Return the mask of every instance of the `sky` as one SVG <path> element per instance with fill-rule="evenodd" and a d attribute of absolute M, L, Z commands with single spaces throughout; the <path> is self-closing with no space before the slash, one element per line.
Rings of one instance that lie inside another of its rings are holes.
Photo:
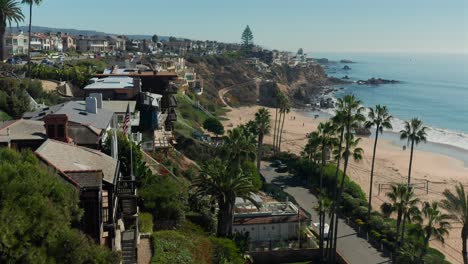
<path fill-rule="evenodd" d="M 200 40 L 216 40 L 226 42 L 240 42 L 240 36 L 246 25 L 250 26 L 254 35 L 254 42 L 266 48 L 294 51 L 302 47 L 305 51 L 316 52 L 375 52 L 468 53 L 468 0 L 278 0 L 175 0 L 43 0 L 40 6 L 35 6 L 33 10 L 33 25 L 42 26 L 102 31 L 110 33 L 127 34 L 156 34 L 166 36 L 174 36 Z M 25 5 L 23 9 L 27 22 L 29 18 L 29 10 Z"/>

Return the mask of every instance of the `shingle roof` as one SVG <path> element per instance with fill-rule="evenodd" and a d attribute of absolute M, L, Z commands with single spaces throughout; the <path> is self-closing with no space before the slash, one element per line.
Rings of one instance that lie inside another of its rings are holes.
<path fill-rule="evenodd" d="M 69 102 L 57 105 L 51 106 L 45 109 L 38 111 L 32 112 L 28 112 L 23 115 L 23 118 L 28 119 L 39 120 L 43 119 L 46 115 L 51 114 L 66 114 L 70 122 L 86 125 L 89 125 L 95 128 L 102 129 L 106 129 L 111 121 L 113 116 L 113 112 L 109 110 L 105 109 L 98 109 L 97 114 L 91 113 L 86 111 L 86 104 L 82 101 L 69 101 Z"/>
<path fill-rule="evenodd" d="M 66 175 L 73 179 L 75 181 L 81 186 L 79 187 L 98 187 L 102 186 L 102 175 L 103 175 L 102 171 L 65 171 Z"/>
<path fill-rule="evenodd" d="M 29 120 L 24 119 L 15 120 L 6 122 L 0 125 L 0 142 L 8 142 L 12 140 L 38 140 L 47 138 L 45 129 L 43 121 Z M 8 134 L 8 128 L 9 130 L 9 137 Z"/>
<path fill-rule="evenodd" d="M 116 172 L 118 164 L 117 160 L 99 151 L 64 143 L 59 141 L 48 139 L 34 152 L 46 162 L 58 169 L 66 174 L 66 172 L 77 172 L 102 170 L 104 179 L 106 182 L 113 183 L 116 176 Z"/>

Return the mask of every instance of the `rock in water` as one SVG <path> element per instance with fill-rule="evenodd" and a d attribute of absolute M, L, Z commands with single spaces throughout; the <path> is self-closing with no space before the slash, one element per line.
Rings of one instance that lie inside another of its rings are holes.
<path fill-rule="evenodd" d="M 347 65 L 346 65 L 341 69 L 346 70 L 350 70 L 351 68 Z"/>

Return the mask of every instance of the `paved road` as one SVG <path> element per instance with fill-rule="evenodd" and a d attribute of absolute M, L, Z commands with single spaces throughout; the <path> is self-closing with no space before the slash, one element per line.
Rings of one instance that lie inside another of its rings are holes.
<path fill-rule="evenodd" d="M 383 256 L 364 239 L 357 236 L 355 231 L 341 219 L 339 219 L 338 238 L 337 247 L 340 254 L 352 264 L 364 264 L 391 263 L 390 259 Z M 317 204 L 317 198 L 305 188 L 301 186 L 294 186 L 290 183 L 288 183 L 288 173 L 276 173 L 273 168 L 268 165 L 270 164 L 262 161 L 261 172 L 267 182 L 280 184 L 285 186 L 284 190 L 295 198 L 300 206 L 312 214 L 312 222 L 318 222 L 318 216 L 314 209 Z"/>

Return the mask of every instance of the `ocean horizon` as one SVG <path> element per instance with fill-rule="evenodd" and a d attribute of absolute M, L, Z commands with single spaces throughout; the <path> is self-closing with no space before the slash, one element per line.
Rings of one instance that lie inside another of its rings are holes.
<path fill-rule="evenodd" d="M 416 117 L 420 118 L 428 128 L 428 141 L 457 148 L 463 150 L 453 153 L 446 151 L 442 151 L 443 154 L 449 154 L 468 163 L 468 77 L 466 73 L 468 69 L 468 54 L 438 54 L 368 53 L 313 53 L 308 56 L 315 58 L 328 58 L 331 63 L 325 64 L 327 75 L 339 78 L 348 76 L 350 81 L 365 80 L 373 77 L 400 81 L 399 83 L 374 86 L 367 85 L 349 84 L 335 86 L 341 88 L 333 96 L 338 98 L 348 94 L 353 94 L 362 101 L 365 107 L 372 107 L 377 104 L 386 105 L 389 109 L 390 113 L 394 116 L 392 132 L 398 133 L 403 127 L 404 121 Z M 356 63 L 340 63 L 342 59 L 350 60 Z M 352 69 L 346 70 L 342 69 L 346 64 Z M 430 147 L 420 147 L 430 151 L 435 149 Z M 393 143 L 401 144 L 393 136 Z"/>

